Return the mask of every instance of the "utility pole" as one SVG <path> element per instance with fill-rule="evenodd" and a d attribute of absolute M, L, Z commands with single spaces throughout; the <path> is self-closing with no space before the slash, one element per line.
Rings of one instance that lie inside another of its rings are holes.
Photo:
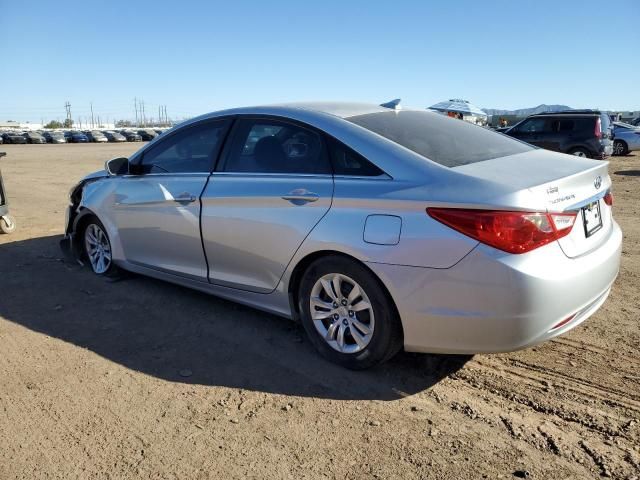
<path fill-rule="evenodd" d="M 140 125 L 139 124 L 138 119 L 138 105 L 137 98 L 138 97 L 134 98 L 134 104 L 136 120 L 136 126 Z"/>
<path fill-rule="evenodd" d="M 71 113 L 71 105 L 69 101 L 67 101 L 64 106 L 65 106 L 66 114 L 66 118 L 69 128 L 71 128 L 73 123 Z"/>
<path fill-rule="evenodd" d="M 95 128 L 94 116 L 92 102 L 90 102 L 91 118 L 91 124 L 92 128 Z"/>
<path fill-rule="evenodd" d="M 142 121 L 143 127 L 146 127 L 146 120 L 145 109 L 145 105 L 144 100 L 141 101 L 142 115 Z"/>

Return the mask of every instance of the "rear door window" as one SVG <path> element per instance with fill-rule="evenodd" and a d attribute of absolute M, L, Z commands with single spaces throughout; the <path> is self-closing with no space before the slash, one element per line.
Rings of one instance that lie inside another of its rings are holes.
<path fill-rule="evenodd" d="M 574 120 L 568 119 L 563 119 L 561 120 L 556 120 L 552 122 L 552 131 L 561 133 L 574 131 L 576 124 Z"/>
<path fill-rule="evenodd" d="M 250 119 L 246 118 L 238 120 L 234 130 L 232 143 L 219 170 L 227 172 L 250 173 L 313 174 L 331 174 L 331 169 L 327 150 L 324 140 L 317 132 L 295 124 L 273 119 Z"/>

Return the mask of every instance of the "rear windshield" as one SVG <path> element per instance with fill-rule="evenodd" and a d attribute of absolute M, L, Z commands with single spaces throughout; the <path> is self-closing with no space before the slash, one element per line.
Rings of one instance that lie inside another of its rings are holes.
<path fill-rule="evenodd" d="M 514 139 L 462 120 L 455 119 L 436 113 L 424 111 L 390 111 L 354 116 L 345 119 L 367 129 L 403 146 L 435 162 L 447 167 L 453 167 L 511 155 L 533 150 L 533 147 Z"/>

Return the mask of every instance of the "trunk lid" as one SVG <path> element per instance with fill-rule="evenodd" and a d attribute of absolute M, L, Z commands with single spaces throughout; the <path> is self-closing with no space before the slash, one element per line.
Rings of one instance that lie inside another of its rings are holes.
<path fill-rule="evenodd" d="M 576 211 L 577 215 L 574 225 L 570 233 L 558 241 L 564 253 L 571 259 L 587 253 L 597 248 L 606 241 L 612 229 L 612 209 L 602 199 L 611 186 L 611 180 L 608 173 L 608 162 L 590 160 L 540 149 L 534 151 L 454 168 L 458 172 L 502 184 L 508 184 L 514 193 L 518 191 L 527 191 L 531 194 L 538 211 L 557 212 Z M 521 210 L 517 204 L 513 206 Z M 503 205 L 507 210 L 509 205 Z"/>

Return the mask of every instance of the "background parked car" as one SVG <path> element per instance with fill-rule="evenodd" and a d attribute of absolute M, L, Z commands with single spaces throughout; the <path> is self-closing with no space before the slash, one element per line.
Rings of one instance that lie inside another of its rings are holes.
<path fill-rule="evenodd" d="M 49 135 L 48 141 L 50 141 L 50 143 L 57 143 L 55 144 L 67 143 L 67 139 L 66 138 L 62 132 L 51 132 L 47 135 Z"/>
<path fill-rule="evenodd" d="M 614 138 L 613 155 L 625 155 L 632 151 L 640 150 L 640 128 L 628 123 L 620 122 L 614 122 Z"/>
<path fill-rule="evenodd" d="M 503 133 L 542 148 L 583 157 L 605 159 L 613 153 L 613 133 L 609 115 L 593 110 L 572 110 L 560 112 L 542 113 L 530 116 Z"/>
<path fill-rule="evenodd" d="M 157 134 L 154 130 L 150 129 L 141 129 L 137 131 L 138 135 L 140 135 L 142 140 L 145 141 L 150 141 L 154 139 L 157 135 Z"/>
<path fill-rule="evenodd" d="M 71 132 L 71 137 L 70 142 L 73 143 L 88 143 L 89 141 L 88 137 L 83 133 L 79 132 Z"/>
<path fill-rule="evenodd" d="M 121 130 L 120 133 L 125 137 L 127 141 L 132 142 L 140 142 L 142 141 L 142 137 L 138 134 L 132 131 L 126 130 Z"/>
<path fill-rule="evenodd" d="M 117 132 L 111 131 L 104 131 L 103 133 L 109 142 L 125 142 L 127 141 L 126 137 L 121 134 Z"/>
<path fill-rule="evenodd" d="M 28 143 L 33 144 L 47 144 L 46 140 L 43 136 L 36 132 L 25 132 L 23 135 Z"/>
<path fill-rule="evenodd" d="M 636 126 L 640 126 L 640 117 L 634 118 L 636 119 L 631 120 L 630 124 Z"/>
<path fill-rule="evenodd" d="M 99 143 L 104 143 L 108 142 L 108 140 L 104 134 L 100 131 L 95 130 L 91 131 L 88 131 L 84 132 L 90 142 Z"/>
<path fill-rule="evenodd" d="M 2 136 L 5 144 L 25 144 L 27 143 L 27 139 L 21 134 L 17 132 L 6 132 L 2 134 Z"/>

